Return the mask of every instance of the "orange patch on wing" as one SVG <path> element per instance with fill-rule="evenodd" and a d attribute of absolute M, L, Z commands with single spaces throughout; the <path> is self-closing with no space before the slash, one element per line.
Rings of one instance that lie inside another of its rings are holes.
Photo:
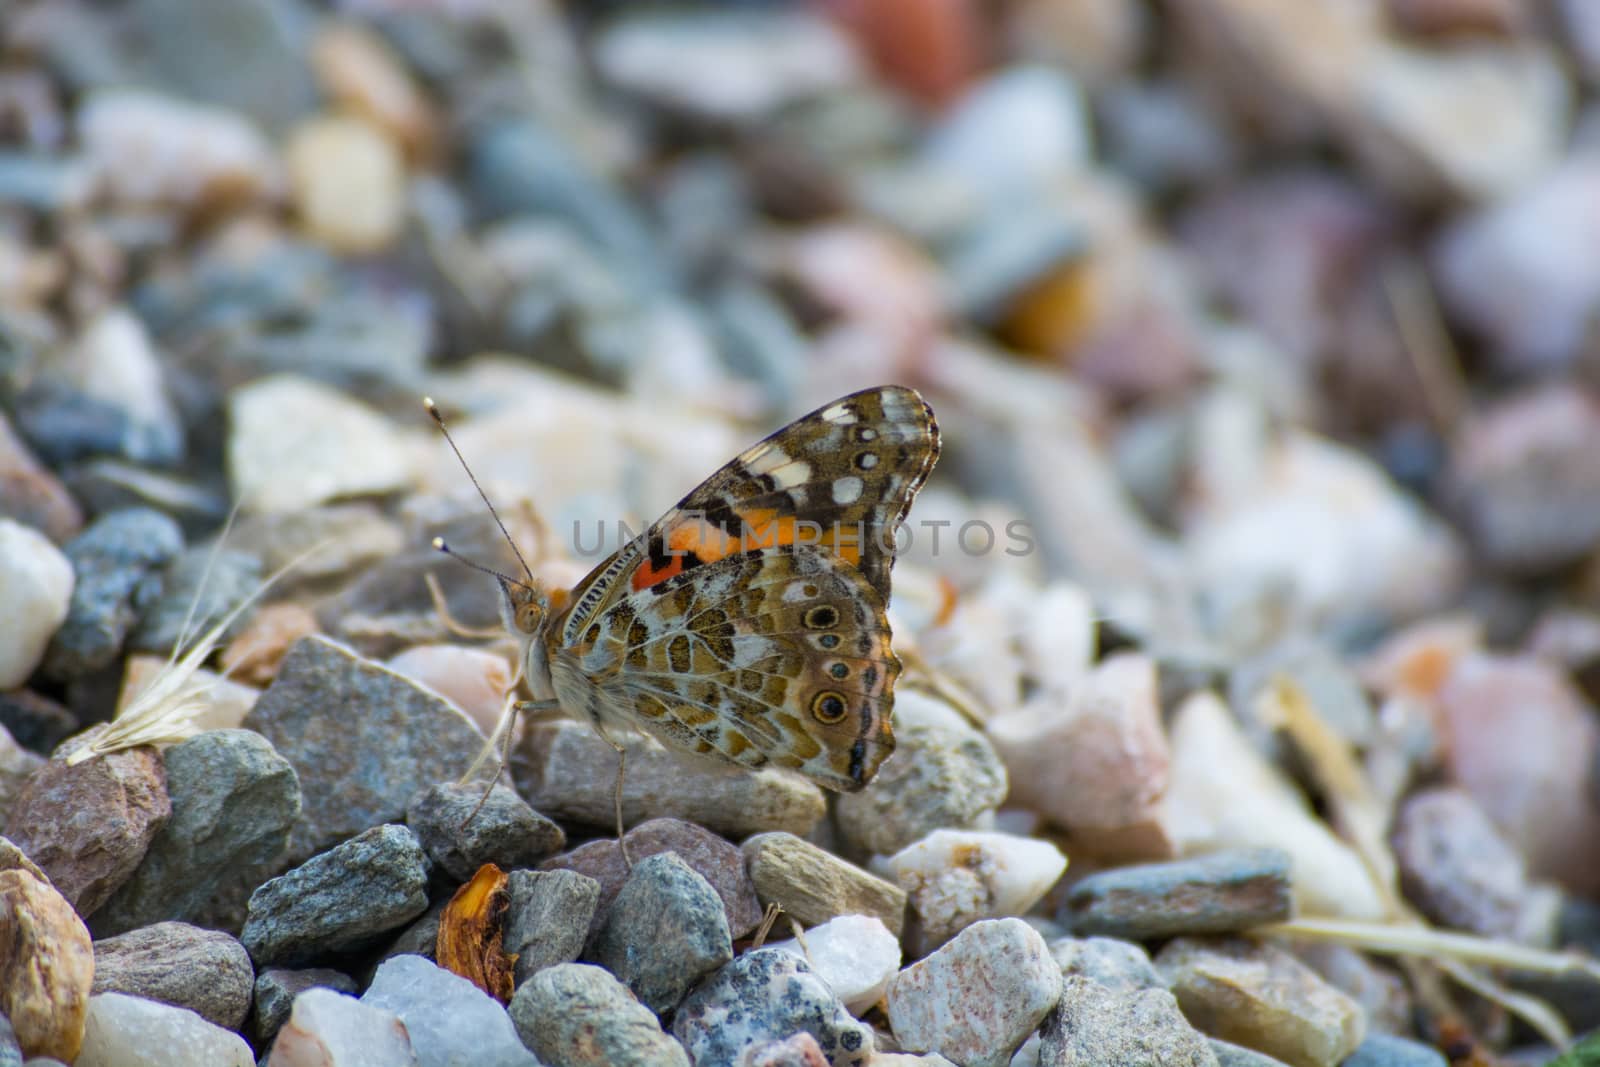
<path fill-rule="evenodd" d="M 681 519 L 666 532 L 665 545 L 670 557 L 663 565 L 656 567 L 647 559 L 641 564 L 631 580 L 631 586 L 636 591 L 652 587 L 675 576 L 683 571 L 690 557 L 702 563 L 714 562 L 740 549 L 740 542 L 711 523 L 697 519 Z"/>
<path fill-rule="evenodd" d="M 853 565 L 859 565 L 861 532 L 854 528 L 835 525 L 830 527 L 789 516 L 779 516 L 774 509 L 749 509 L 736 512 L 747 528 L 740 542 L 741 550 L 747 551 L 771 547 L 800 544 L 828 548 L 838 557 Z"/>

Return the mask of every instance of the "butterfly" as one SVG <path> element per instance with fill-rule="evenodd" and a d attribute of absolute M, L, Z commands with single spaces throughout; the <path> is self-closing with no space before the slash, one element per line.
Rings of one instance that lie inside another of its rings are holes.
<path fill-rule="evenodd" d="M 520 670 L 535 699 L 517 704 L 518 710 L 559 710 L 585 720 L 625 759 L 624 749 L 607 732 L 613 727 L 640 730 L 673 750 L 753 768 L 787 768 L 832 791 L 855 792 L 867 785 L 893 749 L 893 688 L 901 670 L 886 616 L 896 532 L 939 455 L 939 431 L 931 408 L 912 388 L 886 385 L 847 395 L 781 428 L 724 465 L 648 528 L 599 564 L 571 590 L 546 589 L 529 572 L 523 580 L 499 574 L 504 625 L 520 645 Z M 615 800 L 620 838 L 622 767 L 620 762 Z"/>

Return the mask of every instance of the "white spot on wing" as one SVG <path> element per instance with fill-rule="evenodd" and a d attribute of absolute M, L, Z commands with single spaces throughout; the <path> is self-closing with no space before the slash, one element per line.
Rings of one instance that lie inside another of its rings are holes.
<path fill-rule="evenodd" d="M 855 503 L 860 497 L 864 487 L 863 479 L 855 476 L 837 478 L 833 483 L 832 490 L 834 502 L 841 505 L 847 505 Z"/>
<path fill-rule="evenodd" d="M 821 414 L 822 418 L 828 421 L 844 424 L 854 424 L 857 420 L 853 412 L 843 402 L 829 406 Z"/>

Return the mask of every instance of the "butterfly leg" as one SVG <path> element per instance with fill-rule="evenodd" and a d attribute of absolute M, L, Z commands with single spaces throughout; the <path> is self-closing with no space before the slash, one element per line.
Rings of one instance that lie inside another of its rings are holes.
<path fill-rule="evenodd" d="M 535 714 L 561 710 L 557 700 L 540 701 L 512 701 L 501 723 L 502 748 L 499 768 L 489 779 L 482 794 L 473 809 L 461 823 L 463 828 L 470 824 L 486 802 L 500 774 L 508 767 L 515 730 L 515 721 L 519 713 Z M 480 756 L 464 778 L 470 778 L 482 764 L 484 757 Z M 493 745 L 492 737 L 488 746 Z"/>
<path fill-rule="evenodd" d="M 609 736 L 596 721 L 594 727 L 599 736 L 618 754 L 618 766 L 613 793 L 615 818 L 618 843 L 626 869 L 631 872 L 632 863 L 627 851 L 623 810 L 623 791 L 626 761 L 626 750 L 624 746 Z"/>

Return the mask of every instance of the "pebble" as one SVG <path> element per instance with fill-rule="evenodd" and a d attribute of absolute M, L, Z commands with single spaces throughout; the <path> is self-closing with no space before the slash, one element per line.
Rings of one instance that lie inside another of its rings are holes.
<path fill-rule="evenodd" d="M 1436 35 L 1444 37 L 1479 34 L 1498 36 L 1515 36 L 1526 27 L 1527 10 L 1513 0 L 1388 0 L 1386 5 L 1390 15 L 1403 31 L 1420 35 Z"/>
<path fill-rule="evenodd" d="M 1239 663 L 1229 675 L 1228 704 L 1240 711 L 1254 737 L 1272 734 L 1271 723 L 1262 723 L 1255 707 L 1264 692 L 1282 676 L 1297 685 L 1329 728 L 1345 741 L 1363 750 L 1373 745 L 1376 733 L 1375 712 L 1354 669 L 1325 644 L 1316 641 L 1292 639 L 1278 643 L 1261 654 Z M 1269 744 L 1266 751 L 1275 751 Z"/>
<path fill-rule="evenodd" d="M 1218 1067 L 1285 1067 L 1282 1061 L 1250 1049 L 1210 1037 L 1209 1044 L 1217 1059 Z"/>
<path fill-rule="evenodd" d="M 53 679 L 65 680 L 83 676 L 113 663 L 136 619 L 133 597 L 146 575 L 174 559 L 183 548 L 183 535 L 176 522 L 162 513 L 143 507 L 104 514 L 64 547 L 77 578 L 66 619 L 55 635 L 46 654 L 44 672 Z"/>
<path fill-rule="evenodd" d="M 751 880 L 762 905 L 776 904 L 805 927 L 816 927 L 842 915 L 864 915 L 877 918 L 898 938 L 901 934 L 907 900 L 906 890 L 856 867 L 812 843 L 790 834 L 778 832 L 755 835 L 744 842 L 742 849 Z"/>
<path fill-rule="evenodd" d="M 1277 849 L 1229 850 L 1187 860 L 1120 868 L 1093 874 L 1071 886 L 1058 917 L 1080 935 L 1099 935 L 1135 941 L 1151 941 L 1182 934 L 1229 933 L 1291 918 L 1292 902 L 1289 854 Z"/>
<path fill-rule="evenodd" d="M 748 1067 L 829 1067 L 829 1062 L 816 1039 L 806 1032 L 802 1031 L 784 1040 L 771 1043 L 746 1052 L 743 1061 Z"/>
<path fill-rule="evenodd" d="M 565 835 L 559 826 L 535 812 L 512 789 L 496 783 L 485 799 L 481 784 L 440 783 L 427 788 L 409 803 L 405 819 L 434 862 L 459 882 L 468 881 L 484 863 L 493 863 L 504 869 L 528 868 L 565 846 Z"/>
<path fill-rule="evenodd" d="M 0 871 L 11 870 L 19 870 L 27 872 L 44 884 L 49 885 L 49 877 L 35 864 L 8 838 L 0 837 Z"/>
<path fill-rule="evenodd" d="M 524 1046 L 504 1007 L 472 983 L 416 955 L 399 955 L 381 963 L 360 1002 L 393 1014 L 403 1022 L 418 1060 L 424 1065 L 472 1064 L 487 1067 L 541 1067 L 537 1058 Z"/>
<path fill-rule="evenodd" d="M 65 757 L 88 742 L 91 733 L 68 741 L 51 760 L 33 773 L 24 783 L 6 815 L 6 835 L 49 875 L 53 885 L 83 917 L 92 915 L 134 873 L 154 837 L 172 814 L 160 754 L 152 747 L 138 747 L 88 759 L 70 767 Z"/>
<path fill-rule="evenodd" d="M 636 865 L 641 859 L 663 852 L 674 852 L 716 890 L 723 903 L 731 936 L 737 940 L 755 929 L 762 919 L 762 907 L 746 868 L 744 854 L 728 841 L 692 823 L 677 819 L 654 819 L 630 829 L 626 835 L 628 855 Z M 543 863 L 543 870 L 569 869 L 594 879 L 600 884 L 600 894 L 589 936 L 596 934 L 630 873 L 615 839 L 601 838 Z"/>
<path fill-rule="evenodd" d="M 1093 667 L 1064 703 L 1041 701 L 998 715 L 988 725 L 989 734 L 1007 767 L 1011 784 L 1010 803 L 1034 810 L 1070 832 L 1073 846 L 1111 862 L 1170 858 L 1173 847 L 1164 827 L 1162 804 L 1168 789 L 1170 752 L 1162 726 L 1154 661 L 1143 655 L 1118 652 Z"/>
<path fill-rule="evenodd" d="M 689 1067 L 690 1060 L 682 1045 L 664 1033 L 655 1014 L 638 1002 L 626 987 L 604 969 L 586 964 L 562 963 L 543 970 L 519 987 L 508 1008 L 522 1042 L 551 1067 Z"/>
<path fill-rule="evenodd" d="M 91 936 L 67 900 L 47 882 L 22 869 L 0 870 L 0 927 L 8 932 L 0 941 L 0 1014 L 8 1019 L 25 1056 L 51 1056 L 70 1062 L 77 1056 L 83 1037 L 93 978 L 94 960 Z"/>
<path fill-rule="evenodd" d="M 1369 1035 L 1355 1051 L 1339 1067 L 1447 1067 L 1448 1062 L 1442 1054 L 1432 1047 L 1391 1035 L 1375 1033 Z"/>
<path fill-rule="evenodd" d="M 238 684 L 208 669 L 198 668 L 189 677 L 194 707 L 187 720 L 195 730 L 202 732 L 238 729 L 261 692 L 253 687 Z M 121 685 L 116 699 L 116 711 L 119 716 L 142 694 L 164 676 L 169 677 L 170 659 L 165 656 L 135 653 L 128 656 L 124 662 Z"/>
<path fill-rule="evenodd" d="M 203 929 L 180 922 L 159 922 L 130 932 L 94 942 L 94 993 L 121 993 L 187 1009 L 224 1030 L 239 1031 L 250 1009 L 255 976 L 248 954 L 236 939 L 219 931 Z"/>
<path fill-rule="evenodd" d="M 403 826 L 383 825 L 360 834 L 259 887 L 251 896 L 241 939 L 257 966 L 292 965 L 368 945 L 426 911 L 427 858 L 415 836 Z"/>
<path fill-rule="evenodd" d="M 1301 943 L 1294 945 L 1295 957 L 1314 970 L 1333 987 L 1348 995 L 1360 1005 L 1369 1025 L 1368 1030 L 1408 1034 L 1414 1025 L 1416 1007 L 1408 987 L 1396 969 L 1379 963 L 1373 958 L 1346 945 L 1331 943 Z"/>
<path fill-rule="evenodd" d="M 172 815 L 155 835 L 134 873 L 94 915 L 94 931 L 104 938 L 168 919 L 236 930 L 243 919 L 245 901 L 284 850 L 300 808 L 300 789 L 293 768 L 257 732 L 215 729 L 168 748 L 163 758 Z"/>
<path fill-rule="evenodd" d="M 629 827 L 651 818 L 673 817 L 697 824 L 732 839 L 770 830 L 807 835 L 826 813 L 821 789 L 797 776 L 774 770 L 748 771 L 666 751 L 636 734 L 612 730 L 612 736 L 628 750 L 623 796 L 624 820 Z M 559 721 L 531 727 L 517 750 L 524 758 L 512 764 L 518 790 L 535 809 L 557 820 L 610 828 L 615 822 L 613 793 L 618 754 L 585 723 Z"/>
<path fill-rule="evenodd" d="M 401 955 L 417 955 L 437 963 L 437 943 L 443 913 L 450 900 L 440 899 L 431 904 L 423 915 L 404 929 L 385 950 L 382 958 L 386 959 Z"/>
<path fill-rule="evenodd" d="M 970 89 L 942 118 L 922 147 L 923 162 L 960 177 L 979 195 L 999 204 L 1011 198 L 1044 192 L 1061 179 L 1087 167 L 1093 158 L 1088 109 L 1079 88 L 1063 69 L 1040 66 L 1020 66 L 1004 70 Z"/>
<path fill-rule="evenodd" d="M 1162 983 L 1147 953 L 1142 946 L 1125 941 L 1104 937 L 1074 938 L 1067 937 L 1049 940 L 1048 946 L 1064 977 L 1083 977 L 1114 991 L 1133 991 L 1161 987 Z"/>
<path fill-rule="evenodd" d="M 0 826 L 3 826 L 11 803 L 20 790 L 24 781 L 45 762 L 42 757 L 20 746 L 4 726 L 0 724 Z"/>
<path fill-rule="evenodd" d="M 85 100 L 77 112 L 78 133 L 88 165 L 114 198 L 131 206 L 173 205 L 195 210 L 218 201 L 240 202 L 273 196 L 281 184 L 281 167 L 268 141 L 249 121 L 234 113 L 137 88 L 98 89 Z"/>
<path fill-rule="evenodd" d="M 129 462 L 171 466 L 184 456 L 184 429 L 169 393 L 163 361 L 144 322 L 126 307 L 114 306 L 98 313 L 85 327 L 56 365 L 63 382 L 90 403 L 102 405 L 121 416 L 125 440 L 116 453 Z"/>
<path fill-rule="evenodd" d="M 575 962 L 582 952 L 600 903 L 603 889 L 600 882 L 576 871 L 555 869 L 535 871 L 511 870 L 508 876 L 509 903 L 503 926 L 502 946 L 505 952 L 516 955 L 515 984 L 519 987 L 540 971 L 559 964 Z"/>
<path fill-rule="evenodd" d="M 1581 895 L 1600 893 L 1600 808 L 1588 792 L 1588 772 L 1600 748 L 1600 727 L 1584 700 L 1560 669 L 1539 659 L 1478 654 L 1458 661 L 1437 699 L 1446 742 L 1446 763 L 1452 779 L 1468 792 L 1506 838 L 1515 841 L 1533 876 L 1557 880 Z"/>
<path fill-rule="evenodd" d="M 714 973 L 685 999 L 674 1016 L 671 1029 L 696 1064 L 736 1063 L 745 1052 L 805 1030 L 815 1039 L 832 1067 L 865 1067 L 872 1060 L 875 1044 L 872 1029 L 854 1019 L 804 960 L 770 947 L 748 951 Z"/>
<path fill-rule="evenodd" d="M 912 939 L 912 952 L 918 956 L 930 952 L 976 921 L 1023 915 L 1055 885 L 1068 865 L 1066 857 L 1051 842 L 1007 834 L 973 831 L 939 830 L 879 863 L 879 870 L 904 890 L 917 920 Z"/>
<path fill-rule="evenodd" d="M 635 862 L 633 870 L 614 900 L 588 951 L 588 957 L 616 975 L 648 1007 L 662 1017 L 670 1014 L 702 977 L 733 959 L 732 942 L 723 903 L 709 883 L 674 853 L 661 853 Z"/>
<path fill-rule="evenodd" d="M 869 854 L 892 854 L 937 829 L 980 829 L 1007 795 L 1007 771 L 989 741 L 978 730 L 910 723 L 896 729 L 896 748 L 871 782 L 859 792 L 839 795 L 834 808 L 836 827 L 845 846 Z"/>
<path fill-rule="evenodd" d="M 230 393 L 227 466 L 234 497 L 250 512 L 285 512 L 316 506 L 339 498 L 388 494 L 411 486 L 415 473 L 411 443 L 378 413 L 335 389 L 301 377 L 284 374 L 254 381 Z"/>
<path fill-rule="evenodd" d="M 266 572 L 274 573 L 295 564 L 277 588 L 347 577 L 405 550 L 408 537 L 401 527 L 369 501 L 333 504 L 280 513 L 246 514 L 237 519 L 228 543 L 261 559 Z M 274 608 L 293 608 L 292 602 L 263 606 L 252 622 L 258 627 Z"/>
<path fill-rule="evenodd" d="M 341 254 L 358 255 L 379 252 L 394 242 L 403 227 L 405 208 L 405 167 L 399 148 L 381 128 L 351 115 L 313 118 L 292 132 L 284 152 L 295 210 L 307 235 Z"/>
<path fill-rule="evenodd" d="M 1008 918 L 974 923 L 937 951 L 900 972 L 889 988 L 887 1017 L 896 1038 L 906 1050 L 939 1053 L 966 1067 L 1006 1067 L 1015 1051 L 1055 1007 L 1061 995 L 1062 977 L 1042 937 L 1021 919 Z"/>
<path fill-rule="evenodd" d="M 184 1008 L 116 992 L 106 992 L 90 997 L 83 1045 L 73 1067 L 255 1067 L 255 1058 L 244 1039 Z"/>
<path fill-rule="evenodd" d="M 1359 1005 L 1279 947 L 1236 939 L 1212 940 L 1181 938 L 1169 942 L 1155 958 L 1156 965 L 1187 1018 L 1207 1033 L 1270 1055 L 1296 1067 L 1334 1067 L 1360 1045 L 1368 1025 Z"/>
<path fill-rule="evenodd" d="M 318 82 L 340 109 L 357 115 L 385 133 L 389 139 L 403 147 L 408 160 L 427 161 L 434 156 L 439 138 L 438 117 L 427 97 L 381 35 L 352 23 L 327 25 L 318 32 L 310 53 Z"/>
<path fill-rule="evenodd" d="M 164 654 L 181 644 L 185 650 L 258 591 L 263 579 L 260 561 L 250 554 L 226 549 L 212 553 L 210 547 L 194 546 L 177 555 L 158 575 L 148 575 L 134 595 L 140 619 L 128 638 L 129 649 Z M 229 630 L 237 632 L 237 622 Z"/>
<path fill-rule="evenodd" d="M 293 602 L 285 601 L 258 607 L 222 651 L 219 662 L 228 677 L 250 686 L 265 687 L 274 679 L 279 665 L 290 647 L 301 638 L 319 632 L 316 616 L 309 608 Z"/>
<path fill-rule="evenodd" d="M 890 981 L 900 969 L 902 957 L 899 941 L 878 918 L 860 915 L 844 915 L 805 931 L 802 938 L 768 943 L 767 947 L 789 952 L 805 960 L 852 1014 L 862 1016 L 885 996 Z"/>
<path fill-rule="evenodd" d="M 1358 856 L 1311 813 L 1305 798 L 1256 752 L 1219 699 L 1211 693 L 1198 692 L 1178 707 L 1171 728 L 1173 760 L 1166 811 L 1170 832 L 1182 853 L 1203 853 L 1234 848 L 1279 848 L 1290 855 L 1296 914 L 1378 921 L 1384 916 L 1383 903 L 1367 869 Z"/>
<path fill-rule="evenodd" d="M 66 707 L 30 689 L 19 689 L 0 693 L 0 722 L 17 742 L 34 753 L 49 753 L 65 738 L 79 729 L 77 718 Z M 4 813 L 0 812 L 0 824 Z"/>
<path fill-rule="evenodd" d="M 504 710 L 506 694 L 512 689 L 512 669 L 504 656 L 486 650 L 445 645 L 419 645 L 410 648 L 389 659 L 386 664 L 389 668 L 437 692 L 457 705 L 485 735 L 493 735 Z"/>
<path fill-rule="evenodd" d="M 271 686 L 261 696 L 243 725 L 262 734 L 297 771 L 302 795 L 302 811 L 291 840 L 291 855 L 303 858 L 378 824 L 399 821 L 412 798 L 422 789 L 460 777 L 480 751 L 485 739 L 456 707 L 434 693 L 318 634 L 301 640 L 286 655 Z M 323 713 L 331 702 L 343 710 L 336 718 Z"/>
<path fill-rule="evenodd" d="M 1185 1018 L 1172 994 L 1164 989 L 1115 991 L 1086 978 L 1075 976 L 1063 979 L 1060 1001 L 1043 1021 L 1038 1061 L 1041 1067 L 1067 1067 L 1114 1062 L 1119 1067 L 1164 1067 L 1181 1064 L 1187 1067 L 1217 1067 L 1217 1058 L 1206 1039 Z"/>
<path fill-rule="evenodd" d="M 20 687 L 40 664 L 53 637 L 67 618 L 74 586 L 74 571 L 68 558 L 42 533 L 8 518 L 0 518 L 0 597 L 0 616 L 10 620 L 5 641 L 0 649 L 0 690 Z"/>
<path fill-rule="evenodd" d="M 295 997 L 289 1015 L 274 1040 L 265 1067 L 329 1067 L 333 1065 L 382 1064 L 386 1067 L 421 1067 L 403 1023 L 392 1014 L 329 988 L 313 987 Z"/>
<path fill-rule="evenodd" d="M 351 995 L 357 993 L 357 985 L 352 978 L 336 970 L 321 968 L 294 970 L 269 967 L 257 974 L 254 985 L 251 1032 L 258 1047 L 269 1047 L 278 1031 L 289 1017 L 293 1003 L 297 996 L 307 990 L 320 987 Z"/>
<path fill-rule="evenodd" d="M 84 517 L 78 504 L 56 476 L 38 460 L 14 429 L 9 418 L 0 414 L 0 515 L 42 532 L 54 543 L 62 544 L 77 534 L 83 526 Z"/>
<path fill-rule="evenodd" d="M 1530 891 L 1523 856 L 1493 825 L 1469 793 L 1456 787 L 1437 787 L 1413 793 L 1403 803 L 1395 819 L 1391 840 L 1404 895 L 1430 919 L 1440 925 L 1500 939 L 1525 940 L 1528 932 L 1522 928 Z"/>

